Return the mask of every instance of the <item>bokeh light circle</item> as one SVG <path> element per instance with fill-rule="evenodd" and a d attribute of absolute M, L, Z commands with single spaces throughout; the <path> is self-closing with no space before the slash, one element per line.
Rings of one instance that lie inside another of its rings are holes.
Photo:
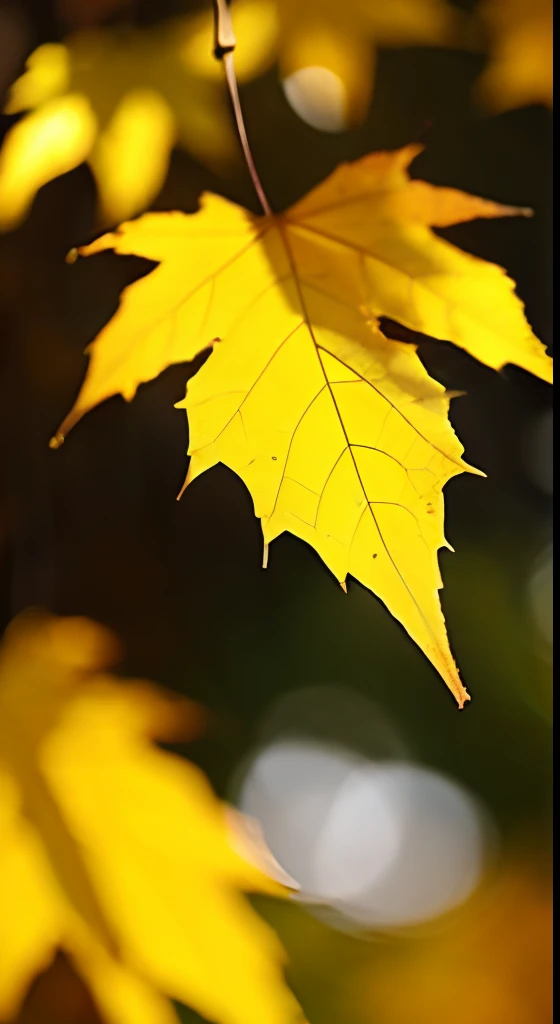
<path fill-rule="evenodd" d="M 347 127 L 346 104 L 346 90 L 343 82 L 334 72 L 322 66 L 309 66 L 300 69 L 288 76 L 282 83 L 284 93 L 291 107 L 304 122 L 321 131 L 333 133 L 342 132 Z"/>
<path fill-rule="evenodd" d="M 302 886 L 301 900 L 333 909 L 345 919 L 365 929 L 413 925 L 441 915 L 468 898 L 482 876 L 486 850 L 485 820 L 475 799 L 455 782 L 422 766 L 403 761 L 371 761 L 342 746 L 302 739 L 280 739 L 260 749 L 246 766 L 239 784 L 238 803 L 240 810 L 258 820 L 275 859 Z"/>

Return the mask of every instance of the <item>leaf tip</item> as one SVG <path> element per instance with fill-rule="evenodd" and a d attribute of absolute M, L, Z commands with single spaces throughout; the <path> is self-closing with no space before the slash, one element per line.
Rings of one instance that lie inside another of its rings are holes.
<path fill-rule="evenodd" d="M 189 477 L 190 469 L 186 476 L 183 484 L 179 492 L 176 497 L 176 501 L 180 501 L 184 493 L 187 488 L 190 481 Z"/>
<path fill-rule="evenodd" d="M 79 256 L 79 251 L 77 247 L 73 247 L 66 253 L 65 260 L 66 264 L 75 264 Z"/>
<path fill-rule="evenodd" d="M 412 163 L 426 148 L 425 144 L 421 142 L 413 142 L 396 151 L 395 155 L 403 170 L 406 170 Z"/>
<path fill-rule="evenodd" d="M 482 470 L 468 463 L 463 462 L 464 470 L 469 473 L 480 477 L 486 480 L 488 475 Z"/>
<path fill-rule="evenodd" d="M 495 203 L 490 204 L 495 208 L 495 215 L 501 217 L 518 216 L 516 217 L 532 218 L 534 215 L 534 210 L 530 207 L 524 207 Z"/>
<path fill-rule="evenodd" d="M 58 450 L 64 444 L 65 438 L 65 434 L 59 431 L 52 436 L 49 440 L 49 448 L 54 450 Z"/>

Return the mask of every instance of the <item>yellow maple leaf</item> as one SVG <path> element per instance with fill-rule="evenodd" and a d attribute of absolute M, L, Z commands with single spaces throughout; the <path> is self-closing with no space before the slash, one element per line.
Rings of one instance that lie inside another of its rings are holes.
<path fill-rule="evenodd" d="M 491 61 L 477 84 L 477 93 L 482 103 L 493 112 L 500 112 L 513 108 L 535 103 L 552 106 L 552 0 L 483 0 L 479 9 L 479 15 L 489 34 L 490 39 Z"/>
<path fill-rule="evenodd" d="M 449 478 L 465 469 L 461 447 L 447 419 L 449 396 L 425 371 L 413 346 L 389 340 L 378 330 L 377 318 L 383 314 L 417 331 L 452 341 L 496 369 L 511 361 L 548 380 L 551 362 L 528 326 L 510 280 L 501 269 L 465 253 L 435 235 L 428 226 L 526 212 L 408 178 L 407 168 L 418 146 L 391 153 L 377 153 L 341 167 L 283 216 L 258 217 L 216 195 L 204 195 L 198 214 L 149 214 L 79 250 L 85 255 L 109 249 L 158 261 L 159 267 L 123 292 L 120 308 L 92 345 L 89 371 L 76 403 L 50 444 L 57 448 L 72 425 L 90 408 L 116 392 L 131 400 L 139 383 L 151 379 L 171 363 L 191 359 L 214 339 L 222 339 L 189 385 L 185 402 L 190 426 L 190 480 L 220 461 L 232 468 L 247 484 L 262 522 L 265 545 L 286 530 L 312 544 L 343 586 L 349 573 L 380 597 L 438 669 L 461 705 L 467 697 L 450 653 L 438 596 L 441 583 L 437 553 L 444 544 L 442 487 Z"/>
<path fill-rule="evenodd" d="M 235 850 L 254 851 L 256 845 L 244 843 L 238 816 L 231 830 L 227 810 L 214 796 L 202 773 L 189 763 L 157 749 L 148 741 L 151 735 L 169 738 L 194 717 L 190 704 L 165 696 L 147 683 L 118 681 L 101 671 L 115 656 L 114 642 L 105 629 L 85 619 L 60 619 L 28 612 L 10 624 L 0 655 L 0 1018 L 15 1014 L 30 981 L 62 946 L 89 987 L 107 1024 L 179 1024 L 168 995 L 193 1006 L 210 1020 L 224 1024 L 292 1024 L 303 1019 L 293 997 L 283 983 L 280 967 L 283 955 L 274 936 L 243 899 L 239 889 L 255 889 L 280 894 L 286 890 Z"/>
<path fill-rule="evenodd" d="M 211 57 L 213 34 L 211 15 L 201 18 L 179 18 L 149 29 L 101 29 L 78 32 L 63 43 L 46 43 L 30 54 L 24 74 L 13 84 L 5 109 L 7 113 L 29 112 L 8 131 L 0 155 L 0 231 L 15 227 L 26 214 L 37 190 L 49 181 L 88 160 L 95 176 L 103 219 L 111 224 L 142 211 L 155 198 L 165 180 L 172 146 L 179 145 L 213 168 L 236 153 L 227 99 L 216 61 Z M 271 24 L 266 19 L 248 22 L 242 5 L 239 22 L 245 44 L 239 66 L 240 81 L 259 72 L 270 50 Z"/>

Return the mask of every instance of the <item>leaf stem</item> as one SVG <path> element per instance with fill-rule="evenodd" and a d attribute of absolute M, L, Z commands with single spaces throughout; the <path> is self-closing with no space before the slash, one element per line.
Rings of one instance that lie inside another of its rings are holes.
<path fill-rule="evenodd" d="M 266 216 L 272 216 L 273 212 L 267 198 L 255 166 L 249 143 L 239 96 L 238 87 L 234 64 L 234 51 L 236 44 L 227 0 L 213 0 L 215 33 L 214 56 L 223 63 L 225 72 L 226 82 L 228 87 L 240 140 L 247 166 L 257 195 Z"/>

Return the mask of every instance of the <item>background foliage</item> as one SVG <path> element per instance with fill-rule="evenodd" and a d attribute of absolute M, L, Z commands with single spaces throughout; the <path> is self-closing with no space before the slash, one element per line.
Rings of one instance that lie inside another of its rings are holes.
<path fill-rule="evenodd" d="M 452 405 L 451 416 L 471 462 L 489 474 L 487 480 L 459 476 L 447 486 L 447 534 L 457 554 L 442 553 L 443 605 L 454 650 L 474 700 L 461 715 L 423 657 L 379 604 L 355 584 L 345 599 L 312 551 L 288 535 L 276 542 L 266 574 L 260 570 L 260 533 L 242 483 L 222 467 L 200 480 L 186 501 L 174 502 L 183 479 L 187 444 L 185 417 L 171 406 L 184 395 L 185 367 L 175 367 L 141 389 L 132 406 L 114 398 L 89 414 L 59 453 L 48 451 L 48 438 L 71 404 L 84 373 L 84 347 L 115 309 L 120 288 L 149 268 L 139 260 L 106 255 L 68 267 L 65 252 L 98 232 L 93 178 L 85 165 L 43 188 L 21 228 L 0 238 L 0 278 L 2 490 L 0 511 L 3 624 L 24 607 L 40 603 L 61 614 L 85 614 L 110 625 L 125 642 L 125 673 L 153 678 L 200 701 L 213 712 L 206 735 L 188 746 L 188 756 L 205 770 L 220 794 L 227 796 L 234 772 L 253 743 L 263 714 L 278 696 L 317 683 L 337 683 L 371 697 L 390 718 L 417 759 L 460 780 L 483 800 L 499 830 L 502 848 L 493 871 L 506 878 L 490 897 L 492 911 L 438 922 L 426 933 L 374 938 L 371 944 L 336 932 L 293 907 L 264 903 L 260 907 L 278 930 L 291 958 L 289 978 L 311 1021 L 329 1024 L 415 1024 L 449 1019 L 449 1006 L 462 999 L 464 980 L 443 949 L 472 950 L 471 983 L 492 1006 L 492 1024 L 546 1024 L 549 1011 L 539 994 L 546 985 L 549 782 L 550 671 L 548 646 L 531 605 L 530 579 L 550 542 L 549 388 L 511 366 L 497 375 L 450 346 L 426 341 L 419 351 L 435 378 L 468 394 Z M 419 140 L 427 146 L 414 167 L 415 176 L 502 201 L 535 207 L 535 218 L 462 225 L 441 233 L 467 250 L 504 266 L 515 279 L 535 333 L 550 343 L 550 117 L 543 105 L 512 109 L 490 118 L 473 103 L 473 87 L 486 61 L 483 55 L 459 49 L 380 49 L 373 100 L 363 125 L 342 134 L 323 134 L 303 123 L 286 103 L 275 68 L 242 88 L 254 157 L 276 209 L 292 203 L 343 160 Z M 211 172 L 177 149 L 166 182 L 152 208 L 194 210 L 200 190 L 210 189 L 257 210 L 243 164 Z M 21 39 L 2 55 L 5 86 L 22 70 L 26 55 L 40 42 L 60 39 L 87 10 L 88 4 L 30 1 L 2 6 L 20 14 Z M 94 1021 L 86 996 L 81 994 L 62 960 L 31 995 L 20 1021 Z M 184 0 L 106 6 L 108 15 L 148 23 L 195 8 Z M 508 992 L 515 977 L 520 993 L 513 1018 Z M 395 1003 L 405 984 L 414 1013 Z M 466 1024 L 482 1019 L 464 1010 Z"/>

